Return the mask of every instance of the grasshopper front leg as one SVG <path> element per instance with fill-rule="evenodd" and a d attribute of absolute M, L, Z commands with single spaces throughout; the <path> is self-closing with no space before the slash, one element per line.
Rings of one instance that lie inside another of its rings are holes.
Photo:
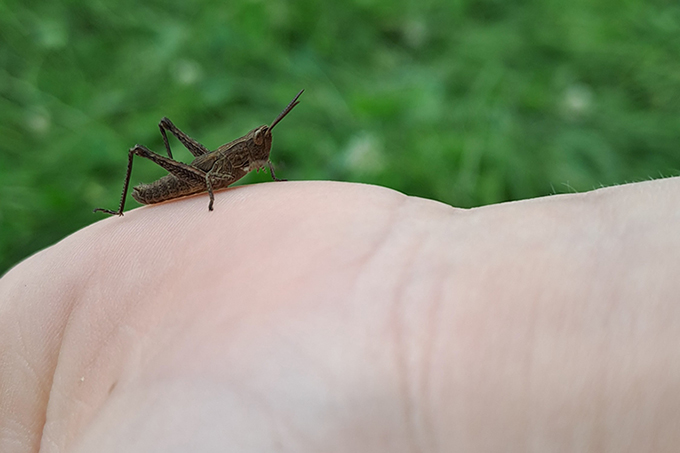
<path fill-rule="evenodd" d="M 271 175 L 273 180 L 278 181 L 288 181 L 285 179 L 280 179 L 276 177 L 273 166 L 271 160 L 268 160 L 267 163 Z"/>

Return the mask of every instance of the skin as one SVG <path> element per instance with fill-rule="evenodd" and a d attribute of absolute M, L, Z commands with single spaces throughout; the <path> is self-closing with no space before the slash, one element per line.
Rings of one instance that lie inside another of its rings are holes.
<path fill-rule="evenodd" d="M 676 178 L 464 210 L 369 185 L 320 182 L 266 183 L 217 192 L 214 212 L 207 212 L 205 195 L 142 208 L 97 222 L 19 264 L 0 280 L 0 452 L 360 451 L 365 452 L 494 451 L 675 451 L 680 443 L 680 181 Z"/>

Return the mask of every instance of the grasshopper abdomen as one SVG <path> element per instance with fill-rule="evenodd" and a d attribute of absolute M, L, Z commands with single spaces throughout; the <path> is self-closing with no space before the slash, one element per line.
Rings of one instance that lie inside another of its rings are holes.
<path fill-rule="evenodd" d="M 141 184 L 133 188 L 132 197 L 141 204 L 151 204 L 158 203 L 180 197 L 186 196 L 205 191 L 205 187 L 193 185 L 185 181 L 179 179 L 172 175 L 167 175 L 152 183 L 148 184 Z"/>

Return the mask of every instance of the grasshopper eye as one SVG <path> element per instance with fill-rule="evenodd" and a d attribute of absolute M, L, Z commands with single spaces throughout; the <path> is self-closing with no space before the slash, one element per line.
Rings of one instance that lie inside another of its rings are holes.
<path fill-rule="evenodd" d="M 261 127 L 260 129 L 256 130 L 253 136 L 254 143 L 257 145 L 261 145 L 263 142 L 263 131 Z"/>

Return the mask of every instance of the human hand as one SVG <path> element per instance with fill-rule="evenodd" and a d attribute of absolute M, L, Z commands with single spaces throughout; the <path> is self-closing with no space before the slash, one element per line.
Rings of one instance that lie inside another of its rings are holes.
<path fill-rule="evenodd" d="M 369 185 L 317 182 L 274 183 L 237 187 L 216 194 L 215 212 L 208 212 L 206 195 L 143 208 L 93 224 L 19 264 L 0 280 L 0 451 L 7 452 L 292 451 L 673 451 L 680 442 L 680 347 L 680 178 L 463 210 Z"/>

